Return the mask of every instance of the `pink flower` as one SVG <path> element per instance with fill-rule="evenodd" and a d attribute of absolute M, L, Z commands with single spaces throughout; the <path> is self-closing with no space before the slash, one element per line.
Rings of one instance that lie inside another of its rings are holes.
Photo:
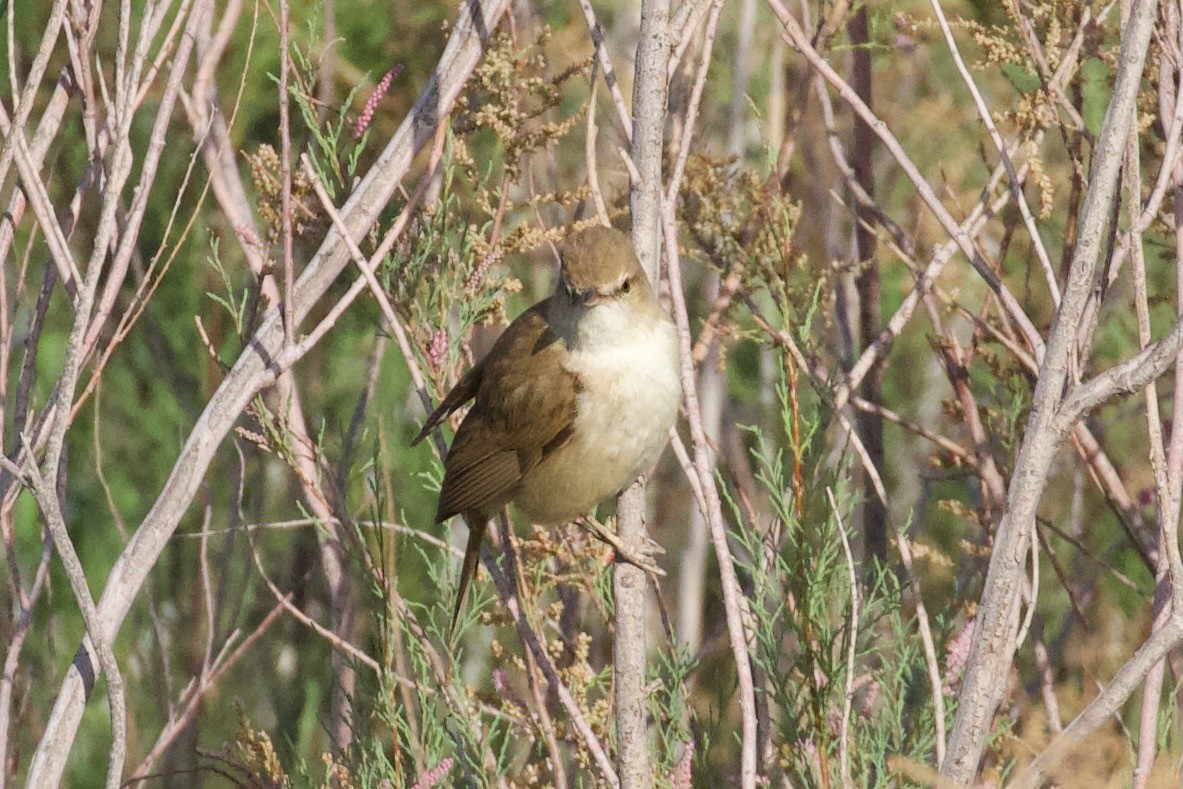
<path fill-rule="evenodd" d="M 475 268 L 465 285 L 465 289 L 466 293 L 471 294 L 475 293 L 482 283 L 486 275 L 489 268 L 497 263 L 503 256 L 503 250 L 499 247 L 494 247 L 485 256 Z"/>
<path fill-rule="evenodd" d="M 252 226 L 248 223 L 243 222 L 234 226 L 234 230 L 243 245 L 256 248 L 262 246 L 260 241 Z"/>
<path fill-rule="evenodd" d="M 953 695 L 955 686 L 959 684 L 963 676 L 977 620 L 970 619 L 947 646 L 945 660 L 945 682 L 944 691 L 946 695 Z"/>
<path fill-rule="evenodd" d="M 435 332 L 427 349 L 427 353 L 428 359 L 432 366 L 433 370 L 439 370 L 447 353 L 449 345 L 448 335 L 445 329 L 440 329 Z"/>
<path fill-rule="evenodd" d="M 861 701 L 859 709 L 862 715 L 869 718 L 873 715 L 876 704 L 881 694 L 881 686 L 877 680 L 873 679 L 869 681 Z"/>
<path fill-rule="evenodd" d="M 395 78 L 400 75 L 404 68 L 403 64 L 397 64 L 386 73 L 366 102 L 354 128 L 353 135 L 354 139 L 358 140 L 362 137 L 372 120 L 378 104 L 384 96 Z"/>
<path fill-rule="evenodd" d="M 695 749 L 693 741 L 685 744 L 682 756 L 677 763 L 673 772 L 670 777 L 671 784 L 676 789 L 691 789 L 692 785 L 692 766 Z"/>
<path fill-rule="evenodd" d="M 412 789 L 433 789 L 439 782 L 445 778 L 452 768 L 454 761 L 453 757 L 447 757 L 435 767 L 420 775 L 417 781 L 412 787 Z"/>

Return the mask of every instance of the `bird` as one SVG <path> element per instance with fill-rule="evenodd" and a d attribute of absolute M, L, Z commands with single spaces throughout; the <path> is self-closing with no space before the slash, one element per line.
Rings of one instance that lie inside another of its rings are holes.
<path fill-rule="evenodd" d="M 510 502 L 534 524 L 557 525 L 583 517 L 601 501 L 620 492 L 657 462 L 677 417 L 681 395 L 677 336 L 673 322 L 660 303 L 626 233 L 608 227 L 593 226 L 570 233 L 560 248 L 561 264 L 554 292 L 513 320 L 485 356 L 462 376 L 426 421 L 412 447 L 468 401 L 474 402 L 458 427 L 445 459 L 435 523 L 463 513 L 469 530 L 452 619 L 453 633 L 476 569 L 487 522 Z M 631 558 L 614 535 L 592 519 L 582 521 L 615 546 L 619 557 Z"/>

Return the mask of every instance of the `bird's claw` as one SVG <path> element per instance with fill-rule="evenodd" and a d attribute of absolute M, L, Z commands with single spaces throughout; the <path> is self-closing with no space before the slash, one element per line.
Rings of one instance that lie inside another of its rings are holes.
<path fill-rule="evenodd" d="M 653 556 L 665 554 L 665 548 L 648 536 L 644 537 L 644 543 L 638 546 L 626 545 L 616 532 L 608 528 L 594 518 L 585 515 L 576 521 L 588 528 L 593 535 L 613 548 L 617 561 L 623 561 L 633 565 L 655 577 L 663 577 L 667 574 L 654 561 Z"/>

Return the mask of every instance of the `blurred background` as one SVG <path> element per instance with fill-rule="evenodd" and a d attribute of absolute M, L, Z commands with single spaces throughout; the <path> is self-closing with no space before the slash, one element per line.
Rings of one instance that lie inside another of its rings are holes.
<path fill-rule="evenodd" d="M 628 229 L 627 143 L 609 85 L 630 102 L 640 17 L 637 3 L 592 2 L 616 76 L 606 83 L 580 2 L 513 2 L 445 127 L 432 138 L 361 247 L 369 255 L 396 221 L 406 227 L 376 274 L 409 342 L 409 358 L 375 296 L 365 291 L 294 367 L 292 389 L 268 388 L 243 412 L 135 602 L 114 646 L 128 691 L 128 777 L 150 786 L 597 785 L 603 776 L 529 652 L 484 572 L 457 640 L 447 638 L 463 524 L 431 524 L 442 466 L 430 442 L 408 446 L 426 414 L 407 364 L 411 358 L 436 402 L 515 316 L 551 291 L 561 238 L 602 214 Z M 893 155 L 786 41 L 782 23 L 765 2 L 683 0 L 670 75 L 667 175 L 684 155 L 677 228 L 703 427 L 748 613 L 763 775 L 779 785 L 839 785 L 840 743 L 847 743 L 855 785 L 925 785 L 935 764 L 938 716 L 950 721 L 992 540 L 1030 404 L 1034 375 L 1021 325 L 954 245 Z M 131 9 L 132 45 L 150 32 L 141 100 L 130 127 L 133 185 L 142 172 L 180 24 L 207 13 L 165 130 L 166 144 L 138 224 L 132 187 L 123 190 L 116 224 L 134 236 L 129 272 L 83 366 L 57 487 L 66 523 L 96 599 L 125 544 L 153 505 L 197 419 L 273 303 L 265 283 L 283 288 L 279 6 L 274 3 L 156 1 Z M 1090 0 L 942 3 L 952 31 L 1014 160 L 1051 266 L 1042 265 L 983 123 L 927 2 L 791 3 L 811 42 L 873 110 L 1037 330 L 1046 336 L 1055 307 L 1048 280 L 1064 283 L 1094 143 L 1111 91 L 1122 9 Z M 1156 496 L 1143 399 L 1134 396 L 1099 409 L 1058 453 L 1040 511 L 1033 615 L 991 737 L 983 780 L 998 783 L 1075 715 L 1149 633 L 1156 561 Z M 292 0 L 289 25 L 293 260 L 298 275 L 332 224 L 298 155 L 303 154 L 338 208 L 377 159 L 435 69 L 457 11 L 453 1 Z M 718 785 L 737 776 L 739 712 L 714 548 L 683 466 L 668 449 L 649 484 L 650 535 L 666 549 L 651 629 L 652 749 L 658 785 Z M 7 470 L 3 506 L 3 778 L 20 786 L 85 627 L 32 495 Z M 574 526 L 547 530 L 516 524 L 517 587 L 530 621 L 595 735 L 611 750 L 611 552 Z M 0 306 L 0 395 L 5 450 L 18 459 L 21 432 L 43 417 L 59 382 L 74 319 L 33 211 L 11 212 L 22 186 L 14 166 L 0 182 L 6 214 Z M 97 134 L 84 110 L 117 80 L 119 8 L 101 8 L 86 44 L 85 4 L 71 3 L 67 28 L 93 55 L 95 94 L 87 97 L 64 37 L 32 92 L 31 126 L 57 106 L 63 120 L 40 138 L 45 193 L 80 260 L 89 258 L 99 229 Z M 1075 767 L 1102 784 L 1128 781 L 1140 740 L 1151 736 L 1154 776 L 1166 776 L 1179 759 L 1178 654 L 1171 656 L 1157 714 L 1138 722 L 1139 697 L 1094 739 Z M 1151 190 L 1163 152 L 1179 47 L 1163 36 L 1152 43 L 1135 136 L 1146 184 L 1127 181 L 1116 229 Z M 1134 281 L 1111 264 L 1084 371 L 1102 370 L 1139 348 Z M 1143 236 L 1149 326 L 1160 337 L 1174 317 L 1175 192 L 1171 190 Z M 54 3 L 7 2 L 0 97 L 11 119 Z M 65 785 L 98 786 L 106 770 L 110 716 L 100 682 L 70 756 Z M 197 142 L 216 146 L 251 210 L 250 223 L 230 212 Z M 310 311 L 301 335 L 323 320 L 357 273 L 349 270 Z M 929 629 L 943 687 L 935 692 L 918 619 Z M 195 83 L 196 64 L 216 46 L 210 85 Z M 939 273 L 932 288 L 907 300 L 925 267 Z"/>

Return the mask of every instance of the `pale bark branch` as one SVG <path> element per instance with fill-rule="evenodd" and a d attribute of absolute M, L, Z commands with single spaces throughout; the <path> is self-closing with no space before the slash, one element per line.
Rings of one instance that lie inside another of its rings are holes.
<path fill-rule="evenodd" d="M 632 241 L 638 258 L 652 282 L 657 281 L 663 152 L 667 91 L 669 0 L 643 0 L 635 70 L 630 158 L 637 172 L 630 180 L 630 206 L 632 210 Z M 647 574 L 640 568 L 617 560 L 614 568 L 613 587 L 616 618 L 613 648 L 615 720 L 617 743 L 617 770 L 622 789 L 646 789 L 653 783 L 648 746 L 645 683 L 648 645 Z M 647 540 L 645 520 L 645 481 L 639 480 L 619 496 L 617 511 L 617 534 L 626 545 L 641 547 Z"/>
<path fill-rule="evenodd" d="M 1027 425 L 1008 491 L 1007 511 L 997 531 L 947 756 L 941 765 L 941 775 L 965 783 L 973 779 L 1002 694 L 1016 646 L 1015 618 L 1028 540 L 1032 533 L 1036 508 L 1046 485 L 1051 460 L 1068 426 L 1064 410 L 1059 408 L 1079 324 L 1092 283 L 1118 175 L 1157 8 L 1155 0 L 1136 0 L 1124 32 L 1114 92 L 1098 138 L 1092 174 L 1080 216 L 1080 232 L 1063 297 L 1043 355 Z"/>
<path fill-rule="evenodd" d="M 230 373 L 218 388 L 192 430 L 158 498 L 115 563 L 97 607 L 102 638 L 110 639 L 118 630 L 149 573 L 192 500 L 220 444 L 254 394 L 274 382 L 280 371 L 275 363 L 282 349 L 283 333 L 281 315 L 272 308 Z M 508 4 L 508 0 L 470 0 L 463 7 L 436 70 L 412 110 L 342 210 L 355 237 L 368 231 L 404 176 L 416 152 L 421 149 L 450 110 L 482 52 L 484 44 Z M 85 677 L 94 675 L 95 667 L 86 650 L 81 651 L 65 677 L 28 774 L 29 785 L 52 786 L 59 782 L 81 718 L 87 695 Z M 350 256 L 338 233 L 334 229 L 307 265 L 296 289 L 296 319 L 304 317 L 346 266 Z"/>
<path fill-rule="evenodd" d="M 854 673 L 856 655 L 859 619 L 859 582 L 850 545 L 842 519 L 831 488 L 826 487 L 826 495 L 839 532 L 849 575 L 850 613 L 850 624 L 847 636 L 848 641 L 845 667 L 843 707 L 839 732 L 839 746 L 840 774 L 843 786 L 854 787 L 850 763 L 849 726 L 854 690 Z"/>
<path fill-rule="evenodd" d="M 985 126 L 1007 172 L 1009 185 L 1032 244 L 1034 248 L 1055 306 L 1059 306 L 1061 298 L 1060 291 L 1049 255 L 1029 206 L 1016 168 L 1011 159 L 1004 141 L 993 120 L 992 113 L 963 60 L 952 31 L 945 16 L 939 0 L 930 0 L 934 13 L 959 73 L 972 97 L 980 119 Z"/>
<path fill-rule="evenodd" d="M 758 734 L 754 677 L 748 646 L 753 637 L 750 631 L 752 614 L 737 577 L 719 497 L 714 470 L 715 463 L 699 398 L 679 252 L 675 211 L 683 175 L 690 152 L 698 111 L 710 63 L 716 30 L 722 3 L 717 1 L 710 3 L 701 63 L 691 94 L 674 165 L 660 210 L 666 267 L 680 347 L 680 364 L 684 403 L 692 440 L 693 466 L 706 509 L 700 513 L 706 521 L 718 564 L 730 647 L 737 674 L 739 702 L 742 725 L 740 765 L 740 783 L 746 789 L 755 786 L 757 780 Z"/>
<path fill-rule="evenodd" d="M 625 142 L 632 142 L 632 122 L 610 54 L 607 50 L 603 31 L 596 17 L 591 0 L 579 0 L 593 45 L 611 98 L 619 131 Z M 594 92 L 592 105 L 589 109 L 589 115 L 594 115 Z"/>

